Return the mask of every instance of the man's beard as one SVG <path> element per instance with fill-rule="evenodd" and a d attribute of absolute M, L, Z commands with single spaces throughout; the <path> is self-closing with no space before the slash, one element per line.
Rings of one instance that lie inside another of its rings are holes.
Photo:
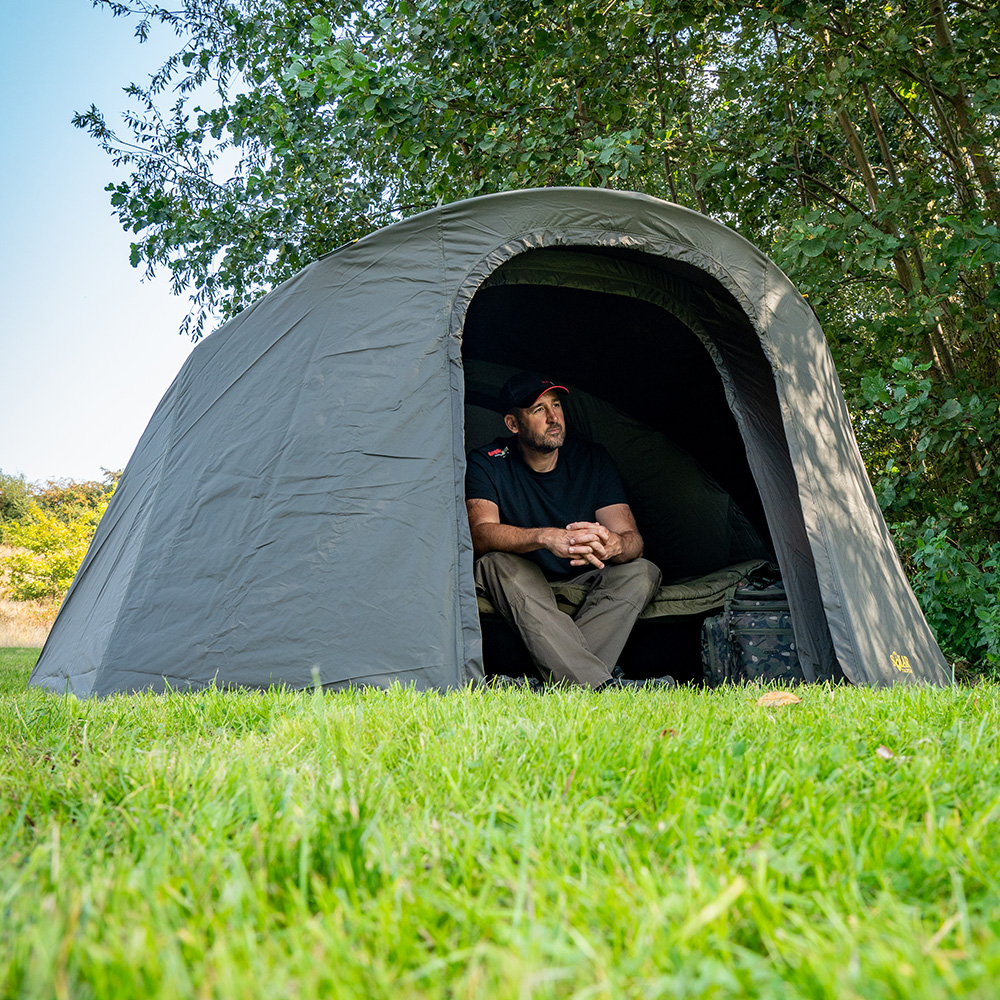
<path fill-rule="evenodd" d="M 551 435 L 546 432 L 539 434 L 532 434 L 527 431 L 521 431 L 518 436 L 519 441 L 523 447 L 542 453 L 549 453 L 557 450 L 565 443 L 565 427 L 561 427 L 558 435 Z"/>

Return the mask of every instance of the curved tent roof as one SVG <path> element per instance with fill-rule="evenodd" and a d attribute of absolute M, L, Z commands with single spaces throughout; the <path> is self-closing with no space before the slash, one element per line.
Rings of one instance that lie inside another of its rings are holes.
<path fill-rule="evenodd" d="M 815 677 L 843 675 L 854 683 L 949 682 L 949 670 L 908 585 L 864 470 L 828 347 L 813 312 L 779 269 L 738 234 L 695 212 L 640 194 L 577 188 L 520 191 L 455 202 L 390 226 L 313 263 L 198 344 L 162 400 L 133 455 L 32 675 L 32 683 L 81 695 L 224 684 L 306 687 L 413 682 L 420 688 L 450 688 L 481 677 L 481 644 L 463 493 L 467 376 L 477 366 L 535 367 L 564 359 L 576 384 L 632 419 L 686 439 L 720 481 L 739 466 L 730 490 L 772 545 L 789 591 L 800 657 Z M 702 406 L 697 428 L 733 425 L 729 437 L 693 431 L 678 405 Z"/>

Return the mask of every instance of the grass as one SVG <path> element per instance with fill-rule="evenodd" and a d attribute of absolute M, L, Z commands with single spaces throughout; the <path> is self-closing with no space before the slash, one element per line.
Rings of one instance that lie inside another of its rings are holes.
<path fill-rule="evenodd" d="M 49 601 L 13 601 L 0 596 L 0 648 L 13 647 L 33 647 L 40 648 L 44 643 L 52 626 L 58 607 L 58 603 Z"/>
<path fill-rule="evenodd" d="M 34 649 L 0 659 L 0 845 L 0 992 L 8 997 L 414 997 L 418 998 L 889 997 L 995 996 L 1000 966 L 1000 763 L 1000 688 L 867 690 L 808 688 L 798 705 L 765 710 L 751 690 L 588 693 L 460 692 L 438 697 L 402 688 L 328 695 L 279 691 L 73 699 L 24 688 Z"/>
<path fill-rule="evenodd" d="M 41 649 L 25 647 L 6 647 L 0 646 L 0 696 L 17 692 L 21 692 L 25 689 L 27 678 L 39 655 Z"/>

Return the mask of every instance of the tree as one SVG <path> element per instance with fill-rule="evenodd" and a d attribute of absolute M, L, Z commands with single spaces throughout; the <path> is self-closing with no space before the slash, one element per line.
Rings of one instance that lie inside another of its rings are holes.
<path fill-rule="evenodd" d="M 103 481 L 79 481 L 71 479 L 49 479 L 42 485 L 36 485 L 32 491 L 33 502 L 43 510 L 66 522 L 73 520 L 82 515 L 92 513 L 99 510 L 103 511 L 121 476 L 121 470 L 102 469 Z"/>
<path fill-rule="evenodd" d="M 2 540 L 4 523 L 10 521 L 21 521 L 25 519 L 29 512 L 31 504 L 31 488 L 22 475 L 16 475 L 5 473 L 0 469 L 0 540 Z"/>
<path fill-rule="evenodd" d="M 134 234 L 133 264 L 170 269 L 176 291 L 191 290 L 194 308 L 186 329 L 197 337 L 213 311 L 225 318 L 321 253 L 403 215 L 457 197 L 516 187 L 559 184 L 623 187 L 664 196 L 728 222 L 771 254 L 809 298 L 827 331 L 882 505 L 912 547 L 927 527 L 1000 543 L 997 368 L 1000 361 L 1000 193 L 994 168 L 1000 143 L 1000 39 L 992 6 L 968 0 L 888 0 L 884 5 L 772 1 L 738 6 L 710 0 L 564 0 L 467 0 L 443 6 L 426 0 L 186 0 L 182 13 L 98 0 L 118 14 L 138 14 L 141 35 L 158 19 L 179 32 L 181 50 L 143 87 L 130 88 L 137 108 L 126 117 L 127 137 L 118 137 L 95 107 L 77 116 L 129 174 L 109 190 L 120 219 Z M 160 107 L 170 87 L 179 95 L 170 109 Z"/>

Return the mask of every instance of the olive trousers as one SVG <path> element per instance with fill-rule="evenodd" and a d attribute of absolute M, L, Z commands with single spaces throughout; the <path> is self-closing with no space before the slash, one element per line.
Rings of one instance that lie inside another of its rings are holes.
<path fill-rule="evenodd" d="M 608 681 L 635 621 L 656 592 L 660 582 L 660 570 L 648 560 L 640 559 L 586 571 L 568 581 L 589 588 L 585 601 L 572 617 L 559 609 L 548 581 L 537 565 L 519 555 L 492 551 L 475 562 L 475 580 L 485 591 L 494 607 L 520 634 L 534 662 L 546 679 L 582 685 L 594 688 Z"/>

